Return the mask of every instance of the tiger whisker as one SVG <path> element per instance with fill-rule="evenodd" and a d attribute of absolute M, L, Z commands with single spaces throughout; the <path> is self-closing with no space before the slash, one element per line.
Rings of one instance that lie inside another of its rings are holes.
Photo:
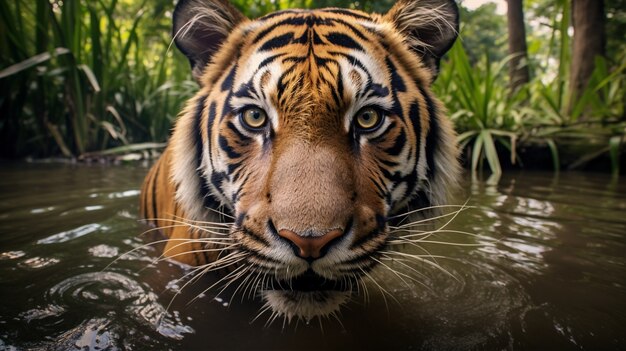
<path fill-rule="evenodd" d="M 413 233 L 411 234 L 396 236 L 399 238 L 409 238 L 419 236 L 424 236 L 437 233 L 461 234 L 489 240 L 494 240 L 490 238 L 482 235 L 469 232 L 462 231 L 449 229 L 439 229 L 430 231 L 416 230 L 403 230 L 403 232 Z"/>
<path fill-rule="evenodd" d="M 188 302 L 187 305 L 190 305 L 196 301 L 201 296 L 205 294 L 216 286 L 227 280 L 231 279 L 233 275 L 234 275 L 238 274 L 241 269 L 248 268 L 250 268 L 242 265 L 236 268 L 231 272 L 214 283 L 207 288 L 203 290 L 203 291 Z M 201 274 L 205 274 L 204 270 Z"/>
<path fill-rule="evenodd" d="M 184 288 L 196 281 L 203 275 L 208 271 L 214 270 L 216 261 L 199 267 L 186 274 L 182 277 L 176 280 L 176 282 L 182 281 L 191 275 L 195 275 L 174 293 L 167 306 L 159 319 L 159 326 L 161 322 L 166 315 L 177 296 L 184 290 Z M 195 301 L 200 296 L 208 291 L 213 285 L 202 292 L 195 297 L 189 302 L 186 304 L 188 305 Z M 231 264 L 222 265 L 216 269 L 220 269 L 230 265 Z M 244 259 L 244 257 L 230 264 L 236 263 Z M 199 271 L 202 271 L 198 274 L 195 274 Z"/>
<path fill-rule="evenodd" d="M 260 279 L 261 273 L 260 271 L 255 271 L 254 274 L 255 274 L 253 278 L 249 280 L 241 294 L 241 302 L 243 302 L 246 297 L 251 298 L 250 294 L 252 290 L 252 287 L 256 286 L 259 279 Z"/>
<path fill-rule="evenodd" d="M 188 219 L 174 214 L 174 215 L 171 216 L 176 219 L 187 223 L 204 224 L 208 224 L 223 227 L 231 227 L 236 224 L 233 222 L 220 222 L 204 221 Z"/>
<path fill-rule="evenodd" d="M 234 220 L 235 218 L 235 217 L 231 215 L 226 213 L 226 212 L 218 210 L 219 209 L 211 208 L 207 208 L 210 210 L 224 217 L 226 217 Z M 223 206 L 224 205 L 220 206 L 223 207 Z"/>
<path fill-rule="evenodd" d="M 186 251 L 181 253 L 179 253 L 165 257 L 164 257 L 167 252 L 171 250 L 171 249 L 163 253 L 161 257 L 160 256 L 156 262 L 161 262 L 165 260 L 171 259 L 176 257 L 183 256 L 190 254 L 202 253 L 209 252 L 214 252 L 218 251 L 221 252 L 225 250 L 228 250 L 232 248 L 237 246 L 237 244 L 233 244 L 233 245 L 226 247 L 222 248 L 210 249 L 202 249 Z"/>
<path fill-rule="evenodd" d="M 413 245 L 417 245 L 417 243 L 423 243 L 434 244 L 454 246 L 477 247 L 482 247 L 488 244 L 474 244 L 468 243 L 446 242 L 442 241 L 424 240 L 428 238 L 423 239 L 409 240 L 402 238 L 402 240 L 392 240 L 387 242 L 388 244 L 395 245 L 404 245 L 408 244 Z"/>
<path fill-rule="evenodd" d="M 228 301 L 228 305 L 232 304 L 233 300 L 239 291 L 242 287 L 244 288 L 241 292 L 241 301 L 243 302 L 246 287 L 248 286 L 253 279 L 253 273 L 250 273 L 241 281 L 235 290 L 230 297 Z M 249 272 L 252 269 L 248 269 Z"/>
<path fill-rule="evenodd" d="M 247 273 L 252 267 L 253 266 L 247 266 L 247 267 L 234 276 L 229 279 L 229 280 L 216 295 L 216 296 L 220 296 L 228 287 Z M 232 302 L 232 298 L 233 298 L 236 291 L 235 291 L 233 295 L 229 301 L 229 306 Z"/>
<path fill-rule="evenodd" d="M 417 220 L 413 222 L 408 223 L 398 226 L 389 226 L 391 230 L 390 232 L 392 233 L 396 232 L 401 231 L 405 228 L 408 228 L 419 224 L 428 223 L 438 219 L 444 218 L 452 216 L 452 218 L 447 221 L 442 227 L 442 228 L 449 224 L 453 220 L 458 216 L 458 214 L 465 210 L 468 207 L 463 207 L 456 211 L 424 219 Z"/>
<path fill-rule="evenodd" d="M 418 281 L 416 279 L 405 274 L 397 271 L 392 268 L 381 261 L 373 257 L 371 259 L 379 264 L 391 272 L 395 275 L 410 289 L 411 285 L 401 277 L 403 276 L 416 282 Z"/>
<path fill-rule="evenodd" d="M 413 267 L 403 262 L 403 261 L 407 261 L 409 260 L 398 258 L 393 258 L 388 256 L 384 256 L 383 260 L 388 260 L 394 263 L 397 263 L 412 271 L 419 276 L 424 278 L 428 278 L 426 275 L 418 271 Z M 421 281 L 417 279 L 414 280 L 414 281 L 430 291 L 430 292 L 434 292 L 431 287 L 430 287 Z"/>
<path fill-rule="evenodd" d="M 269 302 L 267 302 L 260 308 L 259 309 L 259 313 L 248 323 L 251 324 L 255 322 L 260 316 L 266 312 L 271 309 L 271 304 L 270 306 Z"/>
<path fill-rule="evenodd" d="M 397 302 L 399 303 L 390 293 L 380 286 L 373 277 L 362 268 L 360 268 L 361 272 L 375 284 L 381 292 L 381 295 L 383 298 L 387 312 L 389 312 L 389 306 L 385 294 L 389 295 L 389 297 L 393 299 Z"/>
<path fill-rule="evenodd" d="M 458 281 L 461 281 L 454 275 L 437 263 L 430 260 L 423 258 L 425 257 L 429 257 L 433 259 L 438 258 L 446 259 L 449 257 L 434 255 L 416 255 L 405 253 L 393 251 L 385 251 L 381 253 L 400 255 L 400 256 L 412 258 L 417 261 L 425 263 L 434 267 L 445 273 L 453 278 Z"/>
<path fill-rule="evenodd" d="M 218 270 L 243 260 L 246 256 L 237 255 L 237 253 L 233 253 L 226 256 L 222 259 L 199 266 L 195 268 L 190 272 L 177 279 L 176 282 L 182 281 L 191 275 L 194 275 L 190 280 L 183 285 L 179 290 L 182 291 L 184 287 L 193 282 L 196 281 L 205 274 L 210 271 Z M 198 275 L 197 273 L 200 271 Z"/>
<path fill-rule="evenodd" d="M 394 219 L 404 217 L 415 213 L 422 212 L 434 209 L 441 208 L 466 208 L 464 209 L 476 208 L 475 206 L 457 205 L 432 205 L 434 206 L 422 207 L 418 209 L 407 211 L 407 212 L 388 217 L 388 219 Z"/>
<path fill-rule="evenodd" d="M 172 219 L 157 219 L 151 218 L 146 220 L 152 221 L 159 220 L 169 222 L 174 224 L 167 226 L 162 226 L 156 227 L 146 231 L 144 234 L 151 231 L 163 229 L 181 227 L 185 226 L 204 232 L 217 235 L 229 235 L 229 233 L 219 232 L 197 225 L 185 222 Z M 217 228 L 220 229 L 222 228 Z"/>

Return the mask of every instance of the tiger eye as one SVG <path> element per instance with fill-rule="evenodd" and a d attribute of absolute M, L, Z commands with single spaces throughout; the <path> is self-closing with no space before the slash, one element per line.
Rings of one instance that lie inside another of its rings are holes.
<path fill-rule="evenodd" d="M 249 108 L 244 111 L 242 115 L 242 119 L 245 125 L 250 128 L 257 129 L 262 127 L 266 124 L 267 120 L 267 115 L 262 109 L 258 108 Z"/>
<path fill-rule="evenodd" d="M 378 126 L 381 119 L 380 113 L 373 108 L 364 108 L 357 113 L 356 119 L 356 123 L 358 127 L 365 130 L 372 129 Z"/>

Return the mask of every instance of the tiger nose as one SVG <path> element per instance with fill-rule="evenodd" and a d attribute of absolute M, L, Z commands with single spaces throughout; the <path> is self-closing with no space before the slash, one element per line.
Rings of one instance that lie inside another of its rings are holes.
<path fill-rule="evenodd" d="M 283 229 L 278 232 L 278 235 L 286 239 L 291 243 L 296 246 L 298 250 L 296 250 L 299 257 L 309 260 L 313 259 L 317 259 L 323 256 L 322 250 L 333 240 L 339 237 L 343 234 L 343 230 L 337 229 L 332 230 L 321 236 L 315 237 L 304 237 L 288 229 Z"/>

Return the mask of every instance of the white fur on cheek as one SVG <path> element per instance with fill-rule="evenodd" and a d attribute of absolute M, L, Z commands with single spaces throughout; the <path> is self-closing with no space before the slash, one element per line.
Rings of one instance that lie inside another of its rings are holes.
<path fill-rule="evenodd" d="M 198 104 L 198 100 L 204 97 L 198 94 L 194 99 L 190 100 L 185 108 L 176 124 L 171 144 L 173 153 L 170 166 L 172 181 L 177 184 L 176 201 L 181 205 L 189 219 L 198 220 L 203 220 L 206 216 L 207 210 L 204 208 L 200 193 L 202 179 L 199 176 L 198 164 L 195 141 L 197 137 L 193 134 L 197 129 L 193 125 L 194 122 L 193 113 Z"/>

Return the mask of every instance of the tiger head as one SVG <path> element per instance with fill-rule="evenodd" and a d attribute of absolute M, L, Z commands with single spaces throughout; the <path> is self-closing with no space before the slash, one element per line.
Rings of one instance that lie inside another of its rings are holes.
<path fill-rule="evenodd" d="M 251 21 L 226 2 L 219 0 L 180 0 L 174 13 L 174 39 L 179 49 L 189 58 L 194 76 L 201 88 L 178 120 L 172 139 L 172 179 L 176 186 L 176 200 L 195 221 L 209 218 L 211 208 L 225 208 L 235 219 L 229 234 L 236 244 L 232 251 L 239 254 L 238 278 L 248 277 L 272 311 L 287 318 L 310 318 L 334 313 L 376 265 L 389 239 L 389 218 L 412 209 L 441 205 L 456 182 L 459 169 L 454 133 L 430 87 L 437 74 L 439 60 L 457 38 L 458 10 L 453 0 L 402 0 L 384 15 L 334 8 L 314 10 L 284 10 Z"/>

